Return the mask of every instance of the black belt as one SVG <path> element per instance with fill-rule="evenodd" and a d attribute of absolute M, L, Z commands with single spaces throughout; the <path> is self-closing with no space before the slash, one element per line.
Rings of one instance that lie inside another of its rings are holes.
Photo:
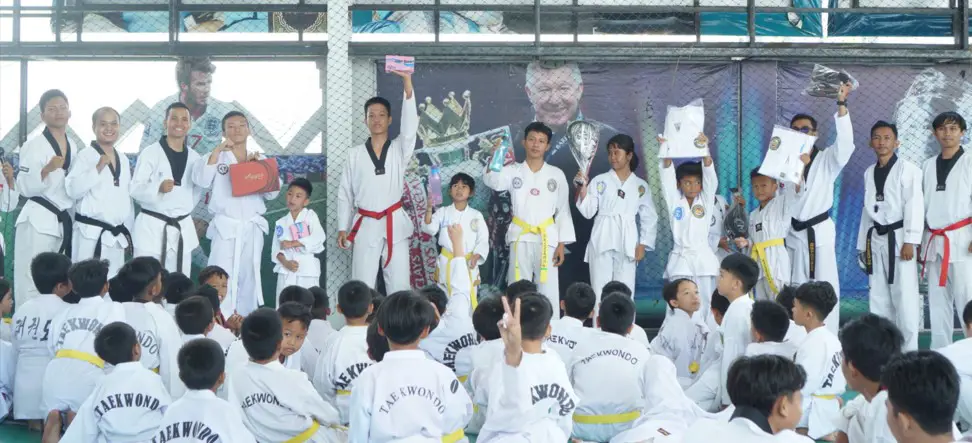
<path fill-rule="evenodd" d="M 141 213 L 163 221 L 167 227 L 170 226 L 179 229 L 179 237 L 177 249 L 176 271 L 182 273 L 182 259 L 184 247 L 183 234 L 181 230 L 181 226 L 179 222 L 187 218 L 191 214 L 175 217 L 170 217 L 160 213 L 144 209 L 141 209 Z M 161 254 L 161 263 L 164 269 L 166 263 L 167 247 L 167 232 L 165 228 L 162 231 Z"/>
<path fill-rule="evenodd" d="M 102 228 L 98 235 L 93 257 L 97 259 L 101 257 L 102 247 L 102 242 L 101 237 L 105 232 L 109 232 L 114 236 L 123 235 L 128 242 L 128 245 L 125 249 L 126 257 L 133 254 L 132 238 L 129 230 L 123 225 L 113 226 L 105 222 L 80 214 L 75 214 L 75 222 Z"/>
<path fill-rule="evenodd" d="M 28 200 L 35 202 L 55 215 L 62 227 L 62 242 L 57 252 L 72 257 L 72 220 L 69 212 L 65 210 L 60 210 L 52 203 L 42 197 L 30 197 Z"/>
<path fill-rule="evenodd" d="M 895 231 L 904 227 L 904 221 L 900 220 L 897 222 L 886 225 L 882 225 L 874 222 L 872 227 L 867 230 L 865 254 L 865 264 L 867 275 L 873 274 L 873 263 L 871 241 L 872 233 L 876 231 L 878 235 L 887 235 L 888 239 L 888 257 L 889 265 L 887 281 L 888 284 L 893 284 L 895 275 L 895 258 L 896 240 Z"/>
<path fill-rule="evenodd" d="M 801 221 L 795 218 L 791 218 L 791 227 L 798 232 L 806 230 L 807 234 L 809 259 L 809 280 L 815 280 L 815 263 L 816 255 L 815 251 L 816 243 L 814 226 L 815 226 L 830 218 L 829 210 L 806 221 Z"/>

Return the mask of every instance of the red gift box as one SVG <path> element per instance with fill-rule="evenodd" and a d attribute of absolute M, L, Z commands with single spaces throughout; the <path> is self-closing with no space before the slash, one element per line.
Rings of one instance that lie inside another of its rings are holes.
<path fill-rule="evenodd" d="M 232 195 L 235 197 L 272 192 L 280 190 L 279 173 L 278 165 L 274 157 L 256 161 L 250 161 L 234 164 L 229 167 L 229 172 L 232 191 Z"/>

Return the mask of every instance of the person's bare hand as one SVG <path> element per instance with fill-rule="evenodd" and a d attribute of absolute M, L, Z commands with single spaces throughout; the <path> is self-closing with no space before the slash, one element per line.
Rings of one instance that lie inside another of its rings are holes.
<path fill-rule="evenodd" d="M 339 231 L 338 233 L 337 244 L 339 248 L 345 250 L 350 249 L 350 243 L 347 238 L 348 236 L 346 231 Z"/>
<path fill-rule="evenodd" d="M 164 194 L 172 191 L 175 185 L 175 181 L 171 179 L 167 179 L 162 182 L 159 188 L 159 192 Z"/>
<path fill-rule="evenodd" d="M 565 245 L 562 243 L 560 243 L 555 250 L 554 255 L 552 259 L 552 263 L 554 267 L 558 267 L 564 263 L 565 259 Z"/>
<path fill-rule="evenodd" d="M 522 359 L 522 335 L 520 319 L 521 305 L 521 298 L 515 298 L 514 305 L 511 309 L 508 297 L 501 296 L 504 312 L 504 316 L 497 324 L 504 346 L 506 363 L 513 367 L 517 367 L 520 363 Z"/>
<path fill-rule="evenodd" d="M 635 256 L 635 261 L 639 261 L 639 262 L 644 259 L 646 252 L 646 246 L 642 244 L 638 244 L 636 247 Z"/>
<path fill-rule="evenodd" d="M 904 261 L 911 261 L 914 257 L 914 245 L 909 243 L 904 243 L 902 247 L 901 254 L 901 259 Z M 972 247 L 970 247 L 970 251 L 972 251 Z"/>

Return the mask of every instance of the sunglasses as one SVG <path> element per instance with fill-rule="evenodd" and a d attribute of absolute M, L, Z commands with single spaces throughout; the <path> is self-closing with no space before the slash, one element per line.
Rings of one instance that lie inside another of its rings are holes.
<path fill-rule="evenodd" d="M 797 131 L 798 131 L 802 133 L 807 134 L 812 131 L 813 131 L 813 128 L 809 126 L 804 126 L 802 127 L 796 127 L 790 128 Z"/>

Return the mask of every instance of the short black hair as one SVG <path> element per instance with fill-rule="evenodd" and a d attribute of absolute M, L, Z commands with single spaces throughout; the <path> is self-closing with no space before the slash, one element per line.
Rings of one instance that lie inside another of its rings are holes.
<path fill-rule="evenodd" d="M 960 388 L 960 379 L 953 364 L 940 353 L 928 349 L 900 354 L 888 363 L 881 376 L 881 383 L 886 389 L 893 411 L 889 409 L 888 414 L 905 413 L 912 417 L 928 435 L 951 435 L 954 415 L 958 403 Z"/>
<path fill-rule="evenodd" d="M 278 302 L 281 305 L 288 302 L 295 302 L 304 306 L 311 310 L 314 306 L 314 296 L 309 289 L 295 285 L 284 287 L 281 291 Z"/>
<path fill-rule="evenodd" d="M 717 289 L 712 295 L 710 302 L 710 308 L 716 311 L 721 315 L 725 315 L 729 307 L 730 303 L 728 298 L 718 293 Z"/>
<path fill-rule="evenodd" d="M 599 323 L 601 330 L 619 335 L 626 336 L 634 323 L 636 311 L 635 304 L 631 298 L 619 292 L 609 294 L 603 298 L 599 310 Z"/>
<path fill-rule="evenodd" d="M 221 122 L 221 129 L 225 134 L 226 126 L 225 128 L 226 123 L 230 118 L 237 117 L 241 117 L 245 120 L 248 125 L 249 123 L 248 119 L 246 115 L 239 111 L 233 110 L 224 115 Z"/>
<path fill-rule="evenodd" d="M 297 302 L 287 302 L 282 304 L 278 307 L 277 311 L 281 319 L 282 323 L 289 323 L 295 321 L 299 322 L 303 325 L 305 329 L 309 328 L 312 318 L 310 308 Z"/>
<path fill-rule="evenodd" d="M 214 277 L 229 278 L 228 272 L 224 269 L 218 266 L 212 265 L 207 266 L 200 271 L 197 278 L 197 283 L 200 285 L 204 285 L 210 279 Z"/>
<path fill-rule="evenodd" d="M 311 183 L 308 179 L 302 177 L 298 177 L 291 181 L 288 186 L 288 191 L 290 188 L 297 187 L 303 189 L 307 195 L 307 198 L 311 196 L 313 191 L 313 187 Z"/>
<path fill-rule="evenodd" d="M 785 308 L 781 305 L 773 301 L 763 300 L 754 302 L 750 316 L 752 328 L 760 333 L 767 341 L 776 342 L 783 342 L 790 326 L 790 320 Z"/>
<path fill-rule="evenodd" d="M 726 383 L 728 394 L 732 403 L 737 407 L 750 407 L 760 412 L 765 416 L 770 416 L 774 405 L 779 398 L 784 397 L 788 398 L 801 390 L 806 382 L 807 375 L 804 369 L 791 360 L 777 355 L 758 355 L 754 356 L 741 356 L 734 361 L 729 369 Z"/>
<path fill-rule="evenodd" d="M 225 369 L 225 357 L 221 347 L 216 341 L 206 338 L 197 338 L 186 343 L 182 346 L 177 355 L 180 379 L 189 390 L 203 390 L 212 389 L 218 382 Z"/>
<path fill-rule="evenodd" d="M 703 174 L 703 168 L 701 162 L 694 162 L 690 161 L 679 164 L 676 168 L 676 177 L 677 181 L 681 181 L 683 178 L 692 177 L 697 177 L 701 178 Z"/>
<path fill-rule="evenodd" d="M 963 116 L 954 111 L 947 111 L 936 116 L 932 123 L 932 128 L 937 129 L 949 123 L 957 124 L 963 132 L 967 130 L 967 123 Z"/>
<path fill-rule="evenodd" d="M 379 332 L 378 322 L 372 322 L 368 327 L 366 336 L 367 352 L 370 358 L 375 361 L 378 362 L 382 361 L 385 354 L 390 351 L 390 346 L 388 340 L 382 335 Z"/>
<path fill-rule="evenodd" d="M 501 338 L 498 325 L 505 314 L 501 299 L 497 297 L 487 297 L 480 301 L 472 315 L 472 321 L 475 331 L 486 340 L 493 340 Z"/>
<path fill-rule="evenodd" d="M 309 290 L 314 297 L 314 304 L 312 310 L 312 316 L 316 319 L 326 319 L 328 310 L 330 307 L 330 301 L 327 292 L 322 288 L 318 286 L 309 287 Z"/>
<path fill-rule="evenodd" d="M 760 271 L 757 263 L 750 256 L 739 253 L 733 253 L 722 260 L 720 267 L 741 281 L 743 285 L 743 293 L 747 293 L 751 291 L 758 281 Z"/>
<path fill-rule="evenodd" d="M 811 281 L 802 284 L 796 289 L 795 300 L 799 300 L 802 305 L 811 309 L 817 313 L 821 321 L 825 319 L 836 306 L 838 302 L 837 296 L 833 287 L 829 282 L 823 281 Z"/>
<path fill-rule="evenodd" d="M 620 292 L 624 294 L 629 297 L 633 296 L 632 288 L 628 287 L 625 283 L 615 280 L 610 281 L 604 285 L 601 291 L 602 294 L 609 294 L 615 292 Z"/>
<path fill-rule="evenodd" d="M 687 278 L 678 278 L 663 285 L 662 294 L 666 307 L 670 309 L 674 312 L 674 308 L 671 306 L 670 302 L 677 299 L 678 291 L 681 284 L 687 282 L 697 285 L 695 282 Z"/>
<path fill-rule="evenodd" d="M 873 136 L 876 130 L 882 128 L 887 128 L 891 130 L 896 140 L 898 137 L 898 130 L 896 125 L 883 120 L 878 120 L 872 127 L 870 131 L 870 135 Z"/>
<path fill-rule="evenodd" d="M 128 293 L 123 287 L 121 278 L 117 275 L 108 280 L 108 295 L 111 300 L 120 303 L 133 301 L 132 294 Z"/>
<path fill-rule="evenodd" d="M 810 121 L 812 129 L 816 131 L 818 127 L 818 123 L 816 119 L 808 114 L 804 113 L 797 113 L 791 118 L 790 125 L 791 128 L 798 120 L 803 120 L 805 119 Z"/>
<path fill-rule="evenodd" d="M 551 304 L 548 298 L 544 295 L 537 292 L 533 292 L 520 295 L 520 313 L 522 338 L 526 340 L 540 340 L 544 339 L 552 317 L 553 312 Z M 516 301 L 510 300 L 511 305 Z"/>
<path fill-rule="evenodd" d="M 962 314 L 963 323 L 967 326 L 972 324 L 972 301 L 968 302 L 963 310 L 963 316 Z"/>
<path fill-rule="evenodd" d="M 95 353 L 108 364 L 115 365 L 134 361 L 133 348 L 138 342 L 136 331 L 129 325 L 123 322 L 113 322 L 101 328 L 97 333 L 94 342 Z"/>
<path fill-rule="evenodd" d="M 511 303 L 517 298 L 525 293 L 536 292 L 538 291 L 538 286 L 531 280 L 522 279 L 509 284 L 504 292 L 507 297 L 509 298 Z"/>
<path fill-rule="evenodd" d="M 377 313 L 381 305 L 384 301 L 386 297 L 376 290 L 372 288 L 371 290 L 372 298 L 371 304 L 372 306 L 372 312 L 368 316 L 366 320 L 370 323 L 377 318 Z"/>
<path fill-rule="evenodd" d="M 443 289 L 439 285 L 432 283 L 416 290 L 421 295 L 425 297 L 429 302 L 433 304 L 438 311 L 440 316 L 446 313 L 449 297 Z"/>
<path fill-rule="evenodd" d="M 379 96 L 375 96 L 367 100 L 364 106 L 365 115 L 367 116 L 368 109 L 375 104 L 379 104 L 386 108 L 387 114 L 391 117 L 392 111 L 391 103 L 385 98 Z"/>
<path fill-rule="evenodd" d="M 180 272 L 172 272 L 165 276 L 163 283 L 163 296 L 168 304 L 176 305 L 180 303 L 193 293 L 195 286 L 194 282 L 187 276 Z"/>
<path fill-rule="evenodd" d="M 69 276 L 72 286 L 72 290 L 82 298 L 87 298 L 101 296 L 108 279 L 109 267 L 109 262 L 106 260 L 92 259 L 94 258 L 80 261 L 72 265 L 69 270 Z"/>
<path fill-rule="evenodd" d="M 430 328 L 435 320 L 434 308 L 424 297 L 412 291 L 398 291 L 387 297 L 382 303 L 377 315 L 377 321 L 385 337 L 392 343 L 404 345 L 413 343 L 420 339 L 422 333 L 425 329 Z"/>
<path fill-rule="evenodd" d="M 272 358 L 277 351 L 283 336 L 283 328 L 280 315 L 272 309 L 264 307 L 251 312 L 242 322 L 240 336 L 244 347 L 251 359 L 255 361 L 263 361 Z"/>
<path fill-rule="evenodd" d="M 367 316 L 369 307 L 371 307 L 374 300 L 372 290 L 368 285 L 361 281 L 357 280 L 350 280 L 343 284 L 338 291 L 338 306 L 345 317 L 355 319 Z M 377 313 L 377 307 L 371 311 Z"/>
<path fill-rule="evenodd" d="M 760 167 L 755 167 L 757 168 L 753 168 L 750 172 L 750 178 L 751 180 L 758 177 L 766 177 L 776 181 L 776 179 L 772 177 L 759 173 Z"/>
<path fill-rule="evenodd" d="M 154 281 L 162 275 L 163 267 L 159 260 L 153 257 L 147 256 L 136 257 L 123 265 L 118 274 L 119 283 L 123 292 L 131 295 L 134 301 L 149 301 L 144 298 L 149 287 Z"/>
<path fill-rule="evenodd" d="M 839 330 L 839 338 L 846 363 L 851 364 L 867 379 L 873 382 L 879 382 L 884 368 L 892 358 L 901 353 L 904 342 L 904 337 L 894 323 L 887 319 L 871 313 L 866 313 L 846 324 Z"/>
<path fill-rule="evenodd" d="M 523 138 L 525 141 L 531 132 L 535 132 L 544 134 L 547 138 L 548 144 L 551 142 L 553 133 L 551 129 L 546 125 L 544 123 L 535 121 L 527 125 L 524 130 Z"/>
<path fill-rule="evenodd" d="M 191 117 L 191 112 L 189 108 L 185 103 L 179 102 L 174 102 L 167 106 L 165 113 L 165 119 L 168 119 L 172 110 L 177 109 L 184 109 L 188 112 L 190 112 L 190 119 Z"/>
<path fill-rule="evenodd" d="M 48 103 L 55 98 L 59 97 L 69 104 L 69 101 L 65 93 L 58 89 L 51 89 L 44 92 L 41 96 L 39 102 L 39 107 L 42 114 Z"/>
<path fill-rule="evenodd" d="M 454 174 L 450 180 L 450 188 L 455 185 L 459 183 L 465 184 L 469 188 L 470 194 L 473 194 L 475 191 L 476 184 L 474 179 L 469 175 L 465 173 L 460 172 L 455 174 Z"/>
<path fill-rule="evenodd" d="M 194 295 L 204 297 L 210 304 L 214 311 L 214 318 L 219 313 L 221 313 L 221 303 L 219 299 L 218 291 L 215 287 L 205 284 L 196 288 L 196 290 Z"/>
<path fill-rule="evenodd" d="M 32 280 L 39 293 L 44 294 L 52 294 L 57 284 L 70 284 L 69 273 L 72 263 L 70 258 L 63 254 L 51 252 L 44 252 L 37 255 L 32 259 L 30 267 Z"/>
<path fill-rule="evenodd" d="M 186 335 L 197 335 L 204 334 L 206 330 L 214 321 L 214 308 L 208 300 L 203 297 L 197 296 L 187 297 L 176 306 L 175 313 L 175 320 L 182 333 Z"/>
<path fill-rule="evenodd" d="M 593 288 L 589 284 L 582 282 L 575 282 L 570 284 L 566 290 L 563 300 L 565 308 L 565 314 L 570 317 L 583 320 L 589 318 L 595 308 L 596 302 L 596 295 Z"/>
<path fill-rule="evenodd" d="M 796 292 L 796 288 L 792 286 L 788 285 L 783 285 L 780 289 L 778 294 L 776 298 L 777 303 L 778 303 L 786 309 L 786 310 L 791 320 L 793 316 L 792 308 L 793 309 Z"/>

